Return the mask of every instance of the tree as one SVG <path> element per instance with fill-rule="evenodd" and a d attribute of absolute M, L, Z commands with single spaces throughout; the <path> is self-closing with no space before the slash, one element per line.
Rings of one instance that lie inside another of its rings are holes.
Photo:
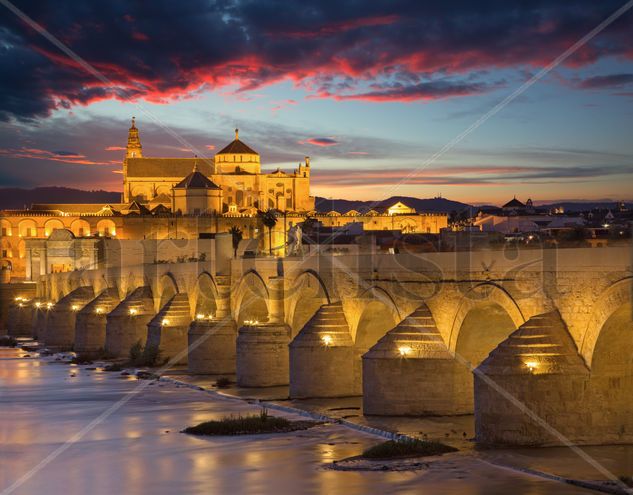
<path fill-rule="evenodd" d="M 234 257 L 237 258 L 237 250 L 239 246 L 240 241 L 243 239 L 243 234 L 242 230 L 238 227 L 236 226 L 232 226 L 229 230 L 230 235 L 231 233 L 232 239 L 232 244 L 234 251 Z"/>
<path fill-rule="evenodd" d="M 301 225 L 303 233 L 307 238 L 308 242 L 314 242 L 310 236 L 314 234 L 319 222 L 316 218 L 307 216 Z"/>
<path fill-rule="evenodd" d="M 260 211 L 259 214 L 263 224 L 268 228 L 269 232 L 269 252 L 272 256 L 272 230 L 277 223 L 277 216 L 275 210 L 269 209 L 264 212 Z"/>

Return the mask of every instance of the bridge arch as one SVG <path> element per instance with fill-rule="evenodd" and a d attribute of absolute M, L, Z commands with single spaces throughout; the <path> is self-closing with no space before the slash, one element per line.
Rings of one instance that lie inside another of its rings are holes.
<path fill-rule="evenodd" d="M 590 368 L 592 367 L 598 341 L 603 339 L 602 333 L 607 323 L 614 315 L 618 311 L 623 307 L 630 305 L 633 298 L 633 277 L 629 276 L 619 280 L 611 285 L 599 296 L 594 304 L 585 329 L 580 348 L 580 353 Z M 633 315 L 629 314 L 629 323 Z"/>
<path fill-rule="evenodd" d="M 163 306 L 177 294 L 179 293 L 178 285 L 174 276 L 174 275 L 169 272 L 167 272 L 160 277 L 158 285 L 158 297 L 159 305 L 158 309 L 162 308 Z"/>
<path fill-rule="evenodd" d="M 458 307 L 454 317 L 449 339 L 449 350 L 453 352 L 457 363 L 455 368 L 453 385 L 455 394 L 460 397 L 467 409 L 471 409 L 474 403 L 473 376 L 472 369 L 476 368 L 491 352 L 526 320 L 517 304 L 508 292 L 497 284 L 486 282 L 474 286 L 460 299 Z"/>
<path fill-rule="evenodd" d="M 600 410 L 605 420 L 595 427 L 607 429 L 601 436 L 610 439 L 615 443 L 630 443 L 633 430 L 633 402 L 631 398 L 633 391 L 633 355 L 631 348 L 633 329 L 633 305 L 632 301 L 633 279 L 629 277 L 614 284 L 606 290 L 598 301 L 589 322 L 589 333 L 585 342 L 586 352 L 591 349 L 590 359 L 589 406 L 594 410 Z M 612 428 L 608 430 L 608 425 L 616 425 L 616 431 Z"/>
<path fill-rule="evenodd" d="M 236 286 L 233 307 L 233 315 L 239 326 L 246 320 L 266 321 L 268 319 L 269 305 L 269 292 L 266 283 L 260 274 L 253 269 L 245 272 Z"/>
<path fill-rule="evenodd" d="M 201 314 L 206 316 L 211 315 L 215 315 L 217 308 L 217 302 L 218 296 L 217 285 L 211 274 L 205 271 L 198 276 L 193 292 L 191 291 L 190 307 L 193 311 L 193 315 Z"/>
<path fill-rule="evenodd" d="M 322 305 L 331 303 L 332 301 L 330 294 L 324 282 L 315 270 L 309 269 L 297 275 L 288 289 L 285 298 L 289 301 L 287 311 L 287 321 L 292 329 L 292 338 L 299 332 Z"/>
<path fill-rule="evenodd" d="M 383 336 L 400 322 L 402 318 L 398 307 L 394 299 L 388 291 L 381 287 L 373 286 L 361 293 L 359 299 L 363 304 L 359 309 L 357 322 L 352 332 L 356 348 L 362 352 L 369 349 L 372 346 Z"/>
<path fill-rule="evenodd" d="M 460 300 L 451 326 L 448 340 L 450 350 L 455 351 L 457 347 L 457 342 L 467 317 L 473 318 L 473 311 L 478 311 L 487 307 L 503 310 L 511 321 L 514 327 L 513 329 L 517 328 L 526 321 L 521 309 L 509 293 L 502 287 L 494 283 L 489 282 L 485 282 L 476 285 L 467 291 Z"/>

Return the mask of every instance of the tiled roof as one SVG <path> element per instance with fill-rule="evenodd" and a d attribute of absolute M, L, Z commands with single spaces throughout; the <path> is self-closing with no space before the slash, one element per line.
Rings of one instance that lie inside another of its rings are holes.
<path fill-rule="evenodd" d="M 184 179 L 173 188 L 196 189 L 221 189 L 217 185 L 200 172 L 196 170 L 194 170 Z"/>
<path fill-rule="evenodd" d="M 189 174 L 196 163 L 200 172 L 206 175 L 212 175 L 214 170 L 213 159 L 189 158 L 127 158 L 127 178 L 140 177 L 163 177 L 182 178 Z"/>
<path fill-rule="evenodd" d="M 247 145 L 240 140 L 236 139 L 230 143 L 216 154 L 249 154 L 260 155 Z"/>

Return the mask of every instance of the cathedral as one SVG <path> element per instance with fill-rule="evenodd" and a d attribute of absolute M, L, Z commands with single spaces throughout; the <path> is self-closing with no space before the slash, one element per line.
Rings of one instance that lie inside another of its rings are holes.
<path fill-rule="evenodd" d="M 77 270 L 100 263 L 98 255 L 108 241 L 136 241 L 173 239 L 188 240 L 195 246 L 197 241 L 236 228 L 241 232 L 250 252 L 270 255 L 272 245 L 276 255 L 284 255 L 289 230 L 310 217 L 326 228 L 337 229 L 348 226 L 351 232 L 376 231 L 435 234 L 447 226 L 447 215 L 443 213 L 420 212 L 400 202 L 390 206 L 360 211 L 316 211 L 314 197 L 310 195 L 310 161 L 309 156 L 291 172 L 282 171 L 262 172 L 259 153 L 242 141 L 236 128 L 234 139 L 211 158 L 203 157 L 182 158 L 148 157 L 144 155 L 139 131 L 133 118 L 122 165 L 123 189 L 119 203 L 105 204 L 69 203 L 61 204 L 37 203 L 21 210 L 0 210 L 0 275 L 11 280 L 32 280 L 43 274 Z M 279 220 L 266 236 L 262 218 L 258 213 L 272 209 L 278 212 Z M 187 259 L 194 257 L 196 253 L 186 253 Z"/>
<path fill-rule="evenodd" d="M 235 138 L 212 158 L 160 158 L 144 156 L 139 131 L 133 118 L 128 135 L 126 154 L 123 163 L 123 189 L 122 204 L 128 204 L 134 201 L 151 211 L 158 207 L 169 208 L 173 213 L 188 214 L 221 214 L 225 213 L 252 214 L 259 210 L 275 209 L 290 212 L 309 212 L 314 210 L 314 197 L 310 196 L 310 161 L 309 157 L 289 174 L 279 169 L 269 173 L 262 173 L 259 153 L 254 150 L 240 139 L 238 129 L 235 130 Z"/>

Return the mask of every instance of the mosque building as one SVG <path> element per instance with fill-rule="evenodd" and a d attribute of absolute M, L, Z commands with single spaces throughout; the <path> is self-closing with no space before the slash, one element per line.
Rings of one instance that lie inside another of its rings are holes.
<path fill-rule="evenodd" d="M 138 129 L 133 119 L 129 132 L 126 154 L 123 164 L 123 204 L 133 201 L 150 206 L 150 211 L 160 203 L 178 213 L 189 214 L 239 212 L 274 208 L 281 211 L 308 212 L 314 210 L 314 197 L 310 196 L 310 161 L 309 157 L 289 174 L 278 169 L 270 173 L 262 173 L 259 153 L 239 139 L 239 130 L 235 129 L 235 139 L 216 154 L 214 159 L 182 158 L 157 158 L 144 156 Z M 188 195 L 199 196 L 199 200 L 188 202 L 182 198 Z M 194 173 L 195 181 L 191 181 L 190 173 Z M 203 200 L 201 196 L 208 196 L 208 200 Z"/>
<path fill-rule="evenodd" d="M 316 218 L 324 227 L 337 228 L 352 224 L 365 231 L 394 230 L 411 233 L 439 233 L 440 229 L 447 226 L 447 215 L 440 213 L 421 213 L 399 202 L 390 207 L 362 212 L 319 212 L 315 210 L 315 197 L 310 195 L 311 158 L 307 157 L 294 170 L 286 172 L 278 168 L 272 171 L 262 171 L 260 154 L 241 140 L 237 128 L 233 140 L 211 158 L 150 157 L 144 153 L 139 130 L 133 117 L 128 133 L 126 152 L 122 164 L 123 188 L 120 204 L 34 204 L 23 210 L 0 210 L 0 265 L 6 278 L 8 270 L 14 280 L 30 279 L 36 275 L 29 267 L 37 266 L 40 274 L 78 269 L 76 265 L 52 262 L 41 255 L 47 250 L 46 242 L 56 230 L 66 230 L 68 234 L 56 234 L 55 239 L 64 238 L 83 253 L 84 259 L 93 259 L 91 248 L 82 240 L 115 239 L 126 240 L 197 239 L 239 227 L 245 240 L 255 240 L 255 251 L 268 252 L 267 242 L 283 245 L 289 229 L 309 217 Z M 282 217 L 269 241 L 257 212 L 273 209 Z"/>

